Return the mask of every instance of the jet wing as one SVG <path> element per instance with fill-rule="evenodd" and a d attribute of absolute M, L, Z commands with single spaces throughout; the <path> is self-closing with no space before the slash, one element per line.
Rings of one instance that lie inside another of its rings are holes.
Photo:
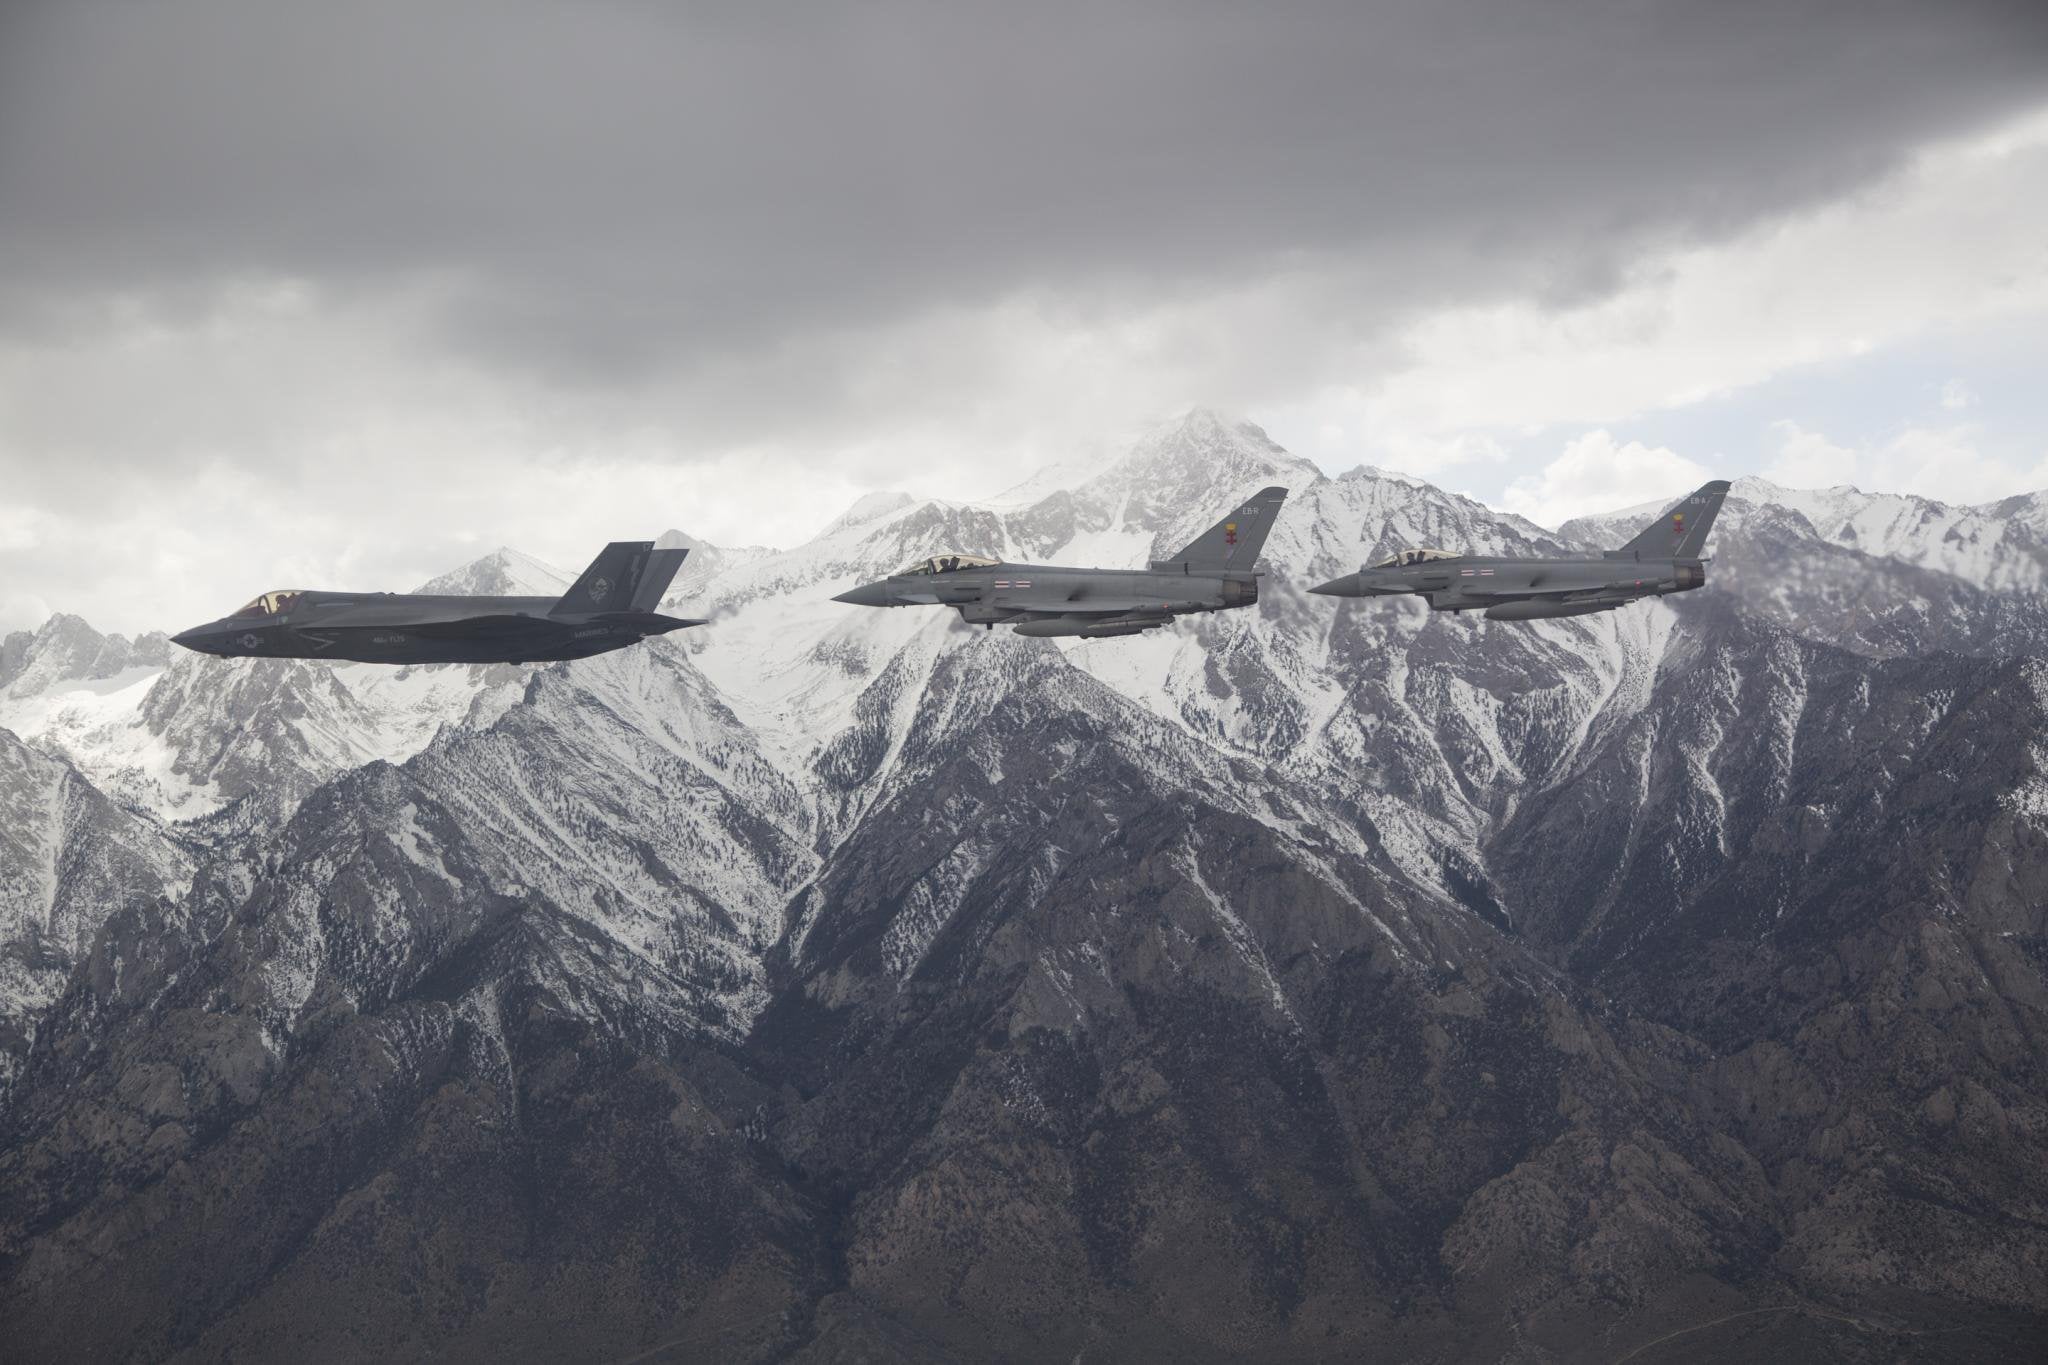
<path fill-rule="evenodd" d="M 454 619 L 395 623 L 385 628 L 424 638 L 441 639 L 484 639 L 503 638 L 559 626 L 557 622 L 525 615 L 505 614 Z"/>
<path fill-rule="evenodd" d="M 1511 579 L 1497 586 L 1487 579 L 1460 580 L 1453 591 L 1457 597 L 1502 601 L 1541 599 L 1568 601 L 1580 598 L 1604 598 L 1619 594 L 1649 592 L 1659 580 L 1646 577 L 1602 584 L 1576 583 L 1545 587 L 1541 581 L 1516 583 Z"/>
<path fill-rule="evenodd" d="M 1162 601 L 1158 596 L 1136 597 L 1126 593 L 1083 593 L 1069 597 L 1050 597 L 1044 594 L 1020 593 L 1016 594 L 994 593 L 986 605 L 1005 611 L 1041 614 L 1118 616 L 1136 613 L 1170 613 L 1175 608 L 1194 610 L 1208 604 L 1191 600 L 1177 603 Z"/>
<path fill-rule="evenodd" d="M 582 618 L 542 617 L 508 614 L 397 624 L 390 628 L 424 638 L 443 639 L 498 639 L 533 633 L 561 632 L 579 625 L 621 626 L 657 633 L 706 624 L 706 620 L 673 617 L 650 612 L 605 612 Z"/>
<path fill-rule="evenodd" d="M 709 624 L 708 618 L 681 618 L 648 611 L 605 613 L 589 618 L 593 624 L 615 625 L 661 633 L 677 629 L 700 626 Z"/>

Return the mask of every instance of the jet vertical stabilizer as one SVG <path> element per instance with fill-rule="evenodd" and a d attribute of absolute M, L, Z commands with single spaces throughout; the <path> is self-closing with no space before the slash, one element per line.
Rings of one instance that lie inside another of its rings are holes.
<path fill-rule="evenodd" d="M 689 552 L 687 548 L 659 549 L 653 550 L 631 598 L 630 609 L 639 612 L 651 612 L 656 610 Z"/>
<path fill-rule="evenodd" d="M 1726 480 L 1714 480 L 1673 505 L 1636 537 L 1618 550 L 1605 552 L 1607 558 L 1641 560 L 1676 560 L 1701 558 L 1708 533 L 1730 487 Z"/>
<path fill-rule="evenodd" d="M 1285 487 L 1271 486 L 1259 491 L 1170 559 L 1157 562 L 1155 567 L 1162 570 L 1209 571 L 1228 569 L 1250 570 L 1255 566 L 1259 553 L 1288 492 Z"/>
<path fill-rule="evenodd" d="M 655 552 L 654 542 L 612 542 L 603 549 L 574 584 L 550 609 L 549 615 L 560 616 L 631 610 L 637 589 Z"/>

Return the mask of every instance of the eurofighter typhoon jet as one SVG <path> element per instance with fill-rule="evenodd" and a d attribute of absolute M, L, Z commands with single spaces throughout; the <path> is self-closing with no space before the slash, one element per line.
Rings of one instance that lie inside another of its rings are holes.
<path fill-rule="evenodd" d="M 172 637 L 173 642 L 198 652 L 230 657 L 307 658 L 395 664 L 529 662 L 577 659 L 613 650 L 704 621 L 660 615 L 654 610 L 687 554 L 687 549 L 657 549 L 653 542 L 616 542 L 608 545 L 560 598 L 369 593 L 293 590 L 266 592 L 231 615 Z"/>
<path fill-rule="evenodd" d="M 1354 597 L 1412 594 L 1426 596 L 1432 610 L 1459 612 L 1482 608 L 1488 620 L 1527 620 L 1574 616 L 1607 610 L 1644 598 L 1688 591 L 1704 586 L 1706 575 L 1702 553 L 1708 533 L 1730 485 L 1716 479 L 1675 504 L 1624 547 L 1593 557 L 1521 558 L 1464 556 L 1436 549 L 1409 549 L 1309 590 L 1318 594 Z"/>
<path fill-rule="evenodd" d="M 834 600 L 865 606 L 945 605 L 955 608 L 966 622 L 991 628 L 1004 623 L 1023 636 L 1100 638 L 1136 634 L 1170 622 L 1175 616 L 1250 606 L 1259 599 L 1255 561 L 1289 490 L 1267 486 L 1175 555 L 1143 569 L 1107 569 L 1018 564 L 967 554 L 944 554 L 922 559 L 892 575 L 837 595 Z"/>

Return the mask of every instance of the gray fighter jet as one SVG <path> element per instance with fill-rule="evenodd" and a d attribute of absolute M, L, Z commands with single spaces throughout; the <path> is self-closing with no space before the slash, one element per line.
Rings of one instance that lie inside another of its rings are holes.
<path fill-rule="evenodd" d="M 1408 594 L 1425 595 L 1432 610 L 1459 612 L 1482 608 L 1488 620 L 1527 620 L 1574 616 L 1612 609 L 1642 598 L 1688 591 L 1702 587 L 1707 579 L 1701 550 L 1730 485 L 1717 479 L 1677 502 L 1627 545 L 1597 556 L 1546 558 L 1470 557 L 1428 548 L 1409 549 L 1310 590 L 1319 594 L 1356 597 Z"/>
<path fill-rule="evenodd" d="M 1263 488 L 1172 558 L 1151 563 L 1147 569 L 1107 569 L 1018 564 L 970 554 L 943 554 L 920 560 L 897 573 L 837 595 L 835 600 L 866 606 L 946 605 L 954 607 L 966 622 L 990 627 L 1005 623 L 1024 636 L 1100 638 L 1135 634 L 1165 624 L 1179 615 L 1249 606 L 1258 600 L 1256 559 L 1288 491 L 1284 487 Z"/>
<path fill-rule="evenodd" d="M 705 622 L 661 615 L 654 610 L 686 556 L 686 549 L 657 549 L 653 542 L 617 542 L 609 544 L 561 598 L 368 593 L 289 590 L 264 593 L 231 615 L 172 637 L 173 642 L 198 652 L 230 657 L 277 657 L 331 659 L 394 664 L 528 662 L 576 659 L 620 648 L 645 638 Z"/>

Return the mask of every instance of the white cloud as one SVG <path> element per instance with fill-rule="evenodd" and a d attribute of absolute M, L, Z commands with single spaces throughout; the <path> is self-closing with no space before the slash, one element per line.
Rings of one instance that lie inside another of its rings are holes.
<path fill-rule="evenodd" d="M 1772 461 L 1763 472 L 1763 478 L 1783 486 L 1798 488 L 1820 488 L 1855 483 L 1860 474 L 1861 460 L 1858 451 L 1833 443 L 1818 433 L 1806 431 L 1790 420 L 1773 423 L 1771 431 L 1778 441 Z"/>
<path fill-rule="evenodd" d="M 1465 433 L 1621 422 L 1637 414 L 1681 408 L 1803 367 L 1842 361 L 1931 333 L 2048 312 L 2048 243 L 2037 227 L 2048 215 L 2048 110 L 2039 110 L 1984 136 L 1932 146 L 1884 182 L 1816 211 L 1767 222 L 1724 242 L 1645 256 L 1618 290 L 1564 311 L 1541 299 L 1512 299 L 1439 311 L 1408 326 L 1399 342 L 1400 363 L 1302 399 L 1275 428 L 1284 432 L 1331 424 L 1365 434 L 1365 453 Z M 1959 381 L 1943 391 L 1944 406 L 1955 408 L 1975 398 Z"/>
<path fill-rule="evenodd" d="M 1960 410 L 1973 406 L 1978 400 L 1976 394 L 1960 379 L 1951 378 L 1943 386 L 1940 396 L 1940 403 L 1943 408 L 1951 411 Z"/>
<path fill-rule="evenodd" d="M 1667 448 L 1646 446 L 1638 442 L 1619 443 L 1609 432 L 1601 428 L 1577 437 L 1536 477 L 1514 480 L 1499 505 L 1544 527 L 1554 528 L 1575 516 L 1607 511 L 1661 498 L 1700 484 L 1712 477 L 1707 469 Z"/>
<path fill-rule="evenodd" d="M 52 613 L 50 603 L 33 593 L 0 590 L 0 636 L 18 630 L 33 631 L 49 619 Z"/>
<path fill-rule="evenodd" d="M 38 507 L 0 504 L 0 551 L 33 549 L 48 532 L 56 519 Z"/>
<path fill-rule="evenodd" d="M 1983 448 L 1978 430 L 1970 425 L 1910 428 L 1878 443 L 1857 447 L 1844 446 L 1786 420 L 1771 427 L 1778 445 L 1763 477 L 1789 487 L 1819 487 L 1850 483 L 1867 491 L 1903 492 L 1955 504 L 1980 504 L 2048 486 L 2048 453 L 2038 457 L 1991 454 Z"/>

